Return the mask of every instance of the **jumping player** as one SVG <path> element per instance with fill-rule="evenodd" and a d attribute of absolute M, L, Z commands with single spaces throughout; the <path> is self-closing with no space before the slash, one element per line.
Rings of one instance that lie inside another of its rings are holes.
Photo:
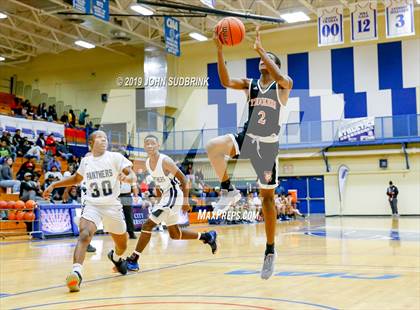
<path fill-rule="evenodd" d="M 141 254 L 149 242 L 151 237 L 152 229 L 163 221 L 166 224 L 170 237 L 175 240 L 200 240 L 204 243 L 210 245 L 213 255 L 217 250 L 217 246 L 216 239 L 218 234 L 214 231 L 199 233 L 182 229 L 177 224 L 180 210 L 187 212 L 190 208 L 188 200 L 189 198 L 189 191 L 186 177 L 171 158 L 159 152 L 160 145 L 156 136 L 149 135 L 144 138 L 144 148 L 148 155 L 146 162 L 144 167 L 152 177 L 157 187 L 161 193 L 161 200 L 155 205 L 149 218 L 142 226 L 141 234 L 137 243 L 136 249 L 127 260 L 128 269 L 135 271 L 139 270 L 139 266 L 138 261 Z"/>
<path fill-rule="evenodd" d="M 253 48 L 260 55 L 259 70 L 261 74 L 259 79 L 230 79 L 223 56 L 222 45 L 218 38 L 218 34 L 214 34 L 214 41 L 217 47 L 218 71 L 221 83 L 224 87 L 246 91 L 248 98 L 248 119 L 244 126 L 244 130 L 237 134 L 220 136 L 210 140 L 206 147 L 209 159 L 221 183 L 222 195 L 215 205 L 215 210 L 221 210 L 238 201 L 240 197 L 239 192 L 232 187 L 227 171 L 227 165 L 225 157 L 250 159 L 252 165 L 259 179 L 260 194 L 262 198 L 263 210 L 267 241 L 264 262 L 261 272 L 261 279 L 268 279 L 274 272 L 275 251 L 274 247 L 276 220 L 276 210 L 274 200 L 274 191 L 277 186 L 277 157 L 279 146 L 280 118 L 280 107 L 286 105 L 293 83 L 290 77 L 279 72 L 281 64 L 278 57 L 272 53 L 265 51 L 261 43 L 258 27 Z"/>
<path fill-rule="evenodd" d="M 70 292 L 76 292 L 80 290 L 80 285 L 82 281 L 82 265 L 85 258 L 86 250 L 91 241 L 94 234 L 97 230 L 98 225 L 102 221 L 105 231 L 109 232 L 114 242 L 115 248 L 108 253 L 108 258 L 114 263 L 116 270 L 122 274 L 127 274 L 127 263 L 122 257 L 127 247 L 127 241 L 126 226 L 122 210 L 122 206 L 118 198 L 120 191 L 120 182 L 131 183 L 135 181 L 136 177 L 132 169 L 132 163 L 119 153 L 107 151 L 108 143 L 106 134 L 102 131 L 96 131 L 89 136 L 89 143 L 92 155 L 83 158 L 76 173 L 72 176 L 52 184 L 44 191 L 44 198 L 48 199 L 53 189 L 60 187 L 67 187 L 81 183 L 84 179 L 87 189 L 85 200 L 85 204 L 82 208 L 82 212 L 79 226 L 80 232 L 73 259 L 73 268 L 66 280 Z"/>

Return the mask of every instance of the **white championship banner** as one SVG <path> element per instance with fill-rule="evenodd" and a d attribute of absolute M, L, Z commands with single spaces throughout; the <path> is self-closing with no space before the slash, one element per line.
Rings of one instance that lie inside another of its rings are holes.
<path fill-rule="evenodd" d="M 367 2 L 362 2 L 354 3 L 350 4 L 351 32 L 351 42 L 363 41 L 378 39 L 377 26 L 377 9 L 375 1 L 369 1 Z"/>
<path fill-rule="evenodd" d="M 64 132 L 65 128 L 63 124 L 60 124 L 44 121 L 28 120 L 30 119 L 12 117 L 0 115 L 0 127 L 3 130 L 12 130 L 9 128 L 16 129 L 21 129 L 23 137 L 27 137 L 29 140 L 33 140 L 37 138 L 40 132 L 42 132 L 46 135 L 53 133 L 55 138 L 64 137 Z"/>
<path fill-rule="evenodd" d="M 349 119 L 345 120 L 340 126 L 338 133 L 338 140 L 341 142 L 347 142 L 364 141 L 375 140 L 374 126 L 375 127 L 375 117 L 366 117 L 368 118 L 363 118 Z"/>
<path fill-rule="evenodd" d="M 386 0 L 385 3 L 386 29 L 386 38 L 393 38 L 402 36 L 415 35 L 414 20 L 414 6 L 412 0 Z"/>
<path fill-rule="evenodd" d="M 322 8 L 318 9 L 318 46 L 326 46 L 331 45 L 340 44 L 344 43 L 343 24 L 343 6 L 337 6 L 333 7 Z"/>

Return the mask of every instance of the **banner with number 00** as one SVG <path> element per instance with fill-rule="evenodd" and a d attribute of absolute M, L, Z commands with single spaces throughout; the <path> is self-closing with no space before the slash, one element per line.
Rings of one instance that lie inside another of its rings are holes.
<path fill-rule="evenodd" d="M 377 29 L 377 9 L 375 1 L 361 2 L 350 4 L 351 31 L 351 42 L 371 40 L 378 38 Z"/>
<path fill-rule="evenodd" d="M 415 35 L 414 22 L 414 8 L 412 0 L 386 0 L 385 3 L 386 29 L 386 37 L 391 38 L 410 35 Z"/>
<path fill-rule="evenodd" d="M 324 46 L 331 45 L 340 44 L 344 43 L 343 26 L 343 6 L 337 6 L 333 7 L 322 8 L 318 9 L 318 46 Z"/>

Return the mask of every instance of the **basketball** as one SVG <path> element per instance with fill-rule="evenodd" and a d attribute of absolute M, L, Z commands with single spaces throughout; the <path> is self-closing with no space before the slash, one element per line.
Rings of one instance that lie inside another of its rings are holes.
<path fill-rule="evenodd" d="M 7 209 L 7 202 L 5 201 L 0 201 L 0 209 Z"/>
<path fill-rule="evenodd" d="M 11 220 L 16 220 L 16 212 L 14 211 L 9 211 L 8 214 L 8 219 Z"/>
<path fill-rule="evenodd" d="M 245 27 L 243 23 L 238 18 L 232 17 L 226 17 L 219 21 L 216 26 L 215 31 L 218 36 L 220 41 L 223 45 L 232 46 L 237 45 L 241 43 L 245 36 Z"/>
<path fill-rule="evenodd" d="M 16 214 L 16 220 L 20 221 L 24 219 L 24 217 L 25 213 L 22 211 L 18 211 Z"/>
<path fill-rule="evenodd" d="M 15 207 L 15 201 L 8 201 L 7 204 L 7 208 L 10 209 L 14 209 Z"/>
<path fill-rule="evenodd" d="M 36 202 L 33 200 L 28 200 L 25 205 L 25 208 L 28 209 L 32 209 L 36 208 Z"/>
<path fill-rule="evenodd" d="M 27 212 L 25 212 L 24 216 L 24 220 L 29 221 L 33 221 L 35 218 L 35 214 L 31 211 Z"/>
<path fill-rule="evenodd" d="M 15 207 L 16 209 L 21 210 L 25 208 L 25 203 L 23 201 L 19 200 L 17 202 L 16 200 Z"/>

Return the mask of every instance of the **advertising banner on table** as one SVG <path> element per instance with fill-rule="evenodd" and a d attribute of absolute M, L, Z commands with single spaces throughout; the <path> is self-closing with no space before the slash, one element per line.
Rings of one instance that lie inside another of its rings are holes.
<path fill-rule="evenodd" d="M 22 133 L 22 136 L 26 136 L 30 141 L 38 137 L 39 133 L 43 132 L 46 135 L 53 133 L 55 138 L 59 138 L 64 136 L 64 130 L 65 128 L 63 124 L 59 124 L 50 122 L 42 121 L 31 120 L 23 118 L 18 118 L 0 115 L 0 129 L 9 131 L 13 132 L 17 129 L 21 129 Z"/>
<path fill-rule="evenodd" d="M 132 212 L 133 220 L 135 231 L 140 231 L 143 224 L 145 223 L 149 216 L 149 212 L 148 208 L 143 208 L 140 206 L 132 206 Z"/>
<path fill-rule="evenodd" d="M 367 117 L 369 118 L 364 118 L 350 119 L 344 120 L 339 129 L 338 134 L 338 140 L 341 142 L 345 142 L 364 141 L 373 140 L 375 139 L 375 135 L 374 131 L 375 123 L 374 117 Z"/>
<path fill-rule="evenodd" d="M 377 28 L 377 12 L 376 1 L 368 1 L 355 3 L 350 4 L 351 32 L 351 42 L 363 41 L 378 39 Z"/>
<path fill-rule="evenodd" d="M 72 220 L 70 212 L 70 209 L 58 208 L 60 209 L 49 208 L 51 209 L 40 209 L 40 219 L 42 227 L 42 232 L 45 234 L 65 234 L 69 233 L 69 234 L 73 233 L 72 226 Z"/>
<path fill-rule="evenodd" d="M 165 15 L 164 22 L 164 28 L 165 38 L 166 52 L 172 54 L 176 56 L 180 56 L 180 24 L 178 20 L 174 18 L 166 16 Z"/>
<path fill-rule="evenodd" d="M 386 38 L 393 38 L 402 36 L 415 35 L 414 22 L 414 6 L 412 0 L 386 0 L 385 3 L 386 29 Z"/>
<path fill-rule="evenodd" d="M 333 7 L 322 8 L 318 9 L 318 46 L 326 46 L 331 45 L 340 44 L 344 43 L 343 24 L 343 6 L 335 6 Z"/>

